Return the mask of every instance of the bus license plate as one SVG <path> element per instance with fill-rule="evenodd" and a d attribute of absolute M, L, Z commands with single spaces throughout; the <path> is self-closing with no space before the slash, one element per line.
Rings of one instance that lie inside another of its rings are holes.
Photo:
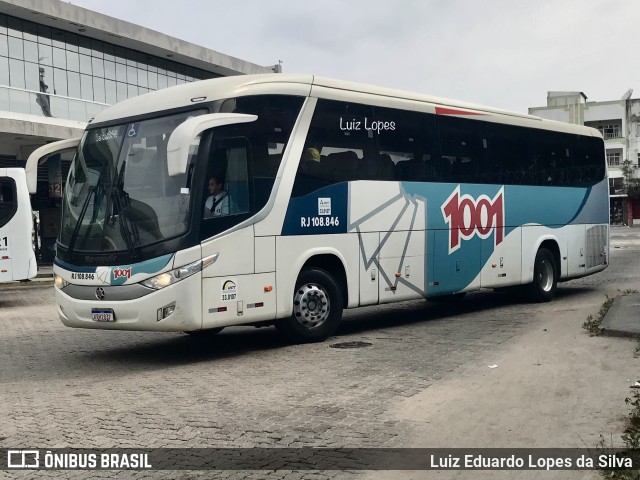
<path fill-rule="evenodd" d="M 92 320 L 98 322 L 115 322 L 115 317 L 114 313 L 112 309 L 101 309 L 93 308 L 91 312 L 92 316 Z"/>

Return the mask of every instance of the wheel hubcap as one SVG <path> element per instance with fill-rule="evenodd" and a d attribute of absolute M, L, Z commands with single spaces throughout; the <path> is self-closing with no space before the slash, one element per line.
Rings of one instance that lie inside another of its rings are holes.
<path fill-rule="evenodd" d="M 306 284 L 299 287 L 294 296 L 294 316 L 299 323 L 306 328 L 314 328 L 319 326 L 327 320 L 330 312 L 330 304 L 328 294 L 321 286 L 313 284 Z"/>
<path fill-rule="evenodd" d="M 540 266 L 538 274 L 538 283 L 540 287 L 543 291 L 548 292 L 552 289 L 554 276 L 553 265 L 548 260 L 543 260 Z"/>

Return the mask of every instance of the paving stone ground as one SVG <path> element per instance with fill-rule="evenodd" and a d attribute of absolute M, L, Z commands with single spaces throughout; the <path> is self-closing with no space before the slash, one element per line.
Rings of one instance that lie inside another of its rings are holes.
<path fill-rule="evenodd" d="M 401 399 L 420 393 L 467 363 L 483 358 L 503 345 L 513 343 L 534 326 L 529 319 L 536 315 L 552 315 L 559 310 L 567 310 L 595 293 L 609 294 L 638 285 L 640 235 L 631 229 L 613 229 L 610 268 L 600 274 L 564 284 L 557 299 L 549 304 L 522 304 L 508 296 L 491 292 L 468 295 L 461 306 L 441 305 L 418 301 L 348 311 L 337 335 L 322 344 L 289 346 L 281 342 L 273 328 L 231 328 L 210 339 L 200 340 L 181 334 L 76 330 L 64 327 L 57 318 L 51 285 L 0 288 L 0 403 L 3 413 L 0 423 L 0 448 L 52 448 L 271 447 L 385 447 L 403 435 L 403 425 L 388 415 Z M 90 478 L 276 478 L 293 479 L 358 477 L 358 472 L 223 472 L 174 471 L 132 472 L 94 471 Z M 89 478 L 86 471 L 10 472 L 3 472 L 5 478 Z M 331 345 L 351 341 L 367 342 L 372 345 L 355 349 L 336 349 Z"/>

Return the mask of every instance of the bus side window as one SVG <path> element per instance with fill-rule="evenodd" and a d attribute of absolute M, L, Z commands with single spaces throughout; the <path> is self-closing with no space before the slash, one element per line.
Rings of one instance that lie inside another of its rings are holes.
<path fill-rule="evenodd" d="M 483 129 L 483 123 L 477 120 L 472 120 L 441 115 L 438 119 L 438 127 L 441 141 L 442 157 L 449 160 L 451 168 L 451 181 L 462 183 L 479 183 L 481 170 L 486 158 L 487 144 Z"/>
<path fill-rule="evenodd" d="M 248 149 L 243 146 L 228 148 L 227 154 L 228 160 L 225 186 L 230 198 L 230 214 L 234 214 L 245 213 L 249 211 L 249 196 L 248 173 Z"/>
<path fill-rule="evenodd" d="M 380 153 L 377 159 L 377 165 L 378 180 L 425 181 L 435 181 L 440 177 L 433 164 L 437 142 L 435 120 L 435 116 L 429 113 L 378 107 L 374 107 L 376 124 L 378 128 L 378 145 Z M 389 170 L 394 164 L 393 173 Z"/>
<path fill-rule="evenodd" d="M 355 180 L 357 175 L 357 171 L 359 160 L 359 155 L 352 150 L 343 150 L 345 151 L 330 153 L 320 165 L 323 173 L 326 179 L 336 183 L 346 181 Z"/>
<path fill-rule="evenodd" d="M 371 106 L 354 103 L 320 99 L 317 104 L 297 171 L 292 193 L 293 197 L 303 196 L 329 185 L 359 179 L 361 161 L 370 152 L 375 152 L 376 147 L 375 138 L 367 128 L 373 118 L 373 110 Z"/>
<path fill-rule="evenodd" d="M 378 156 L 378 178 L 381 180 L 395 180 L 395 165 L 392 160 L 390 155 L 386 153 L 383 153 Z"/>
<path fill-rule="evenodd" d="M 249 181 L 248 166 L 250 158 L 250 149 L 246 138 L 235 137 L 218 141 L 214 146 L 208 167 L 207 186 L 209 178 L 214 177 L 222 184 L 228 198 L 223 200 L 226 210 L 220 215 L 235 215 L 249 212 L 250 208 L 249 201 Z M 206 192 L 205 199 L 210 196 L 210 192 Z M 213 216 L 205 213 L 205 219 Z"/>
<path fill-rule="evenodd" d="M 531 181 L 528 169 L 530 165 L 530 136 L 527 128 L 496 123 L 487 122 L 485 128 L 488 145 L 488 155 L 483 170 L 483 182 L 488 183 L 521 185 Z"/>
<path fill-rule="evenodd" d="M 566 164 L 566 149 L 569 144 L 565 141 L 569 136 L 555 132 L 544 132 L 533 130 L 531 132 L 531 163 L 527 170 L 529 171 L 529 184 L 544 186 L 561 185 L 560 171 Z"/>
<path fill-rule="evenodd" d="M 0 227 L 5 226 L 13 216 L 17 210 L 16 193 L 16 188 L 14 180 L 10 178 L 2 178 L 0 181 Z"/>
<path fill-rule="evenodd" d="M 576 135 L 573 140 L 574 164 L 573 184 L 581 185 L 595 183 L 601 180 L 605 177 L 605 168 L 602 149 L 602 140 L 596 137 L 592 137 Z"/>

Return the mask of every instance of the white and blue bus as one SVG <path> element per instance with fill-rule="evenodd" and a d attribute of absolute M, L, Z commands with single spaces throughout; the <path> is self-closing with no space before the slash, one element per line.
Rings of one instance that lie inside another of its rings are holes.
<path fill-rule="evenodd" d="M 33 223 L 33 217 L 24 168 L 0 168 L 0 282 L 21 281 L 35 277 L 37 273 L 37 266 L 32 237 Z"/>
<path fill-rule="evenodd" d="M 229 325 L 273 324 L 295 342 L 323 340 L 335 331 L 346 308 L 414 299 L 453 296 L 484 288 L 522 287 L 538 302 L 552 299 L 558 282 L 595 273 L 607 267 L 609 229 L 608 186 L 603 140 L 597 130 L 438 98 L 305 75 L 275 74 L 231 77 L 196 82 L 142 95 L 105 109 L 90 122 L 82 139 L 64 141 L 60 148 L 78 147 L 64 190 L 62 221 L 54 268 L 58 312 L 63 324 L 74 327 L 132 330 L 215 332 Z M 209 186 L 213 176 L 227 197 L 225 211 L 212 213 Z M 56 152 L 56 143 L 46 146 L 47 154 Z M 33 155 L 28 162 L 35 165 L 42 155 Z"/>

